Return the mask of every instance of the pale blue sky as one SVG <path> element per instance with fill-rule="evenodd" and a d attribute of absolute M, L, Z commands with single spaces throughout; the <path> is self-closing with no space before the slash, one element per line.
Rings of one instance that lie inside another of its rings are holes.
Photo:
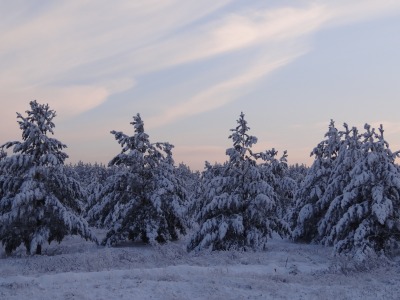
<path fill-rule="evenodd" d="M 222 162 L 226 159 L 225 150 L 232 145 L 228 137 L 241 111 L 245 113 L 252 134 L 258 137 L 257 149 L 264 151 L 273 147 L 281 152 L 288 149 L 289 163 L 312 163 L 309 153 L 316 144 L 322 140 L 330 119 L 334 119 L 339 129 L 344 121 L 362 131 L 365 121 L 375 126 L 383 123 L 392 150 L 400 150 L 400 55 L 400 1 L 380 0 L 291 1 L 169 0 L 123 1 L 0 1 L 0 86 L 1 116 L 0 143 L 20 139 L 20 131 L 16 122 L 15 111 L 22 112 L 29 108 L 28 102 L 35 99 L 40 103 L 47 103 L 57 111 L 55 137 L 68 145 L 69 162 L 107 162 L 121 150 L 109 132 L 114 129 L 133 135 L 132 116 L 140 112 L 152 142 L 167 141 L 175 145 L 174 156 L 176 163 L 183 161 L 195 169 L 203 169 L 205 160 Z"/>

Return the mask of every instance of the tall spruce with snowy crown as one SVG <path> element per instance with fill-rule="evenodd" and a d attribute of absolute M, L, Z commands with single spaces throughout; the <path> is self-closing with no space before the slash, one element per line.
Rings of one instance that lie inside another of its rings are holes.
<path fill-rule="evenodd" d="M 356 260 L 364 260 L 369 254 L 382 251 L 389 254 L 393 248 L 398 248 L 400 240 L 400 173 L 394 162 L 395 158 L 400 156 L 400 151 L 392 153 L 387 142 L 384 138 L 382 125 L 380 126 L 378 135 L 367 123 L 364 127 L 367 131 L 363 134 L 364 140 L 361 150 L 361 156 L 349 174 L 350 181 L 343 191 L 343 195 L 339 196 L 332 201 L 325 217 L 326 221 L 320 230 L 326 234 L 322 242 L 326 245 L 333 245 L 337 252 L 348 252 L 353 254 Z M 340 218 L 335 217 L 338 214 Z"/>
<path fill-rule="evenodd" d="M 135 129 L 135 135 L 130 137 L 121 132 L 111 131 L 123 148 L 120 154 L 115 157 L 110 161 L 109 166 L 124 166 L 104 187 L 100 193 L 99 200 L 88 213 L 89 220 L 99 226 L 103 226 L 110 229 L 102 244 L 111 246 L 128 239 L 133 241 L 140 240 L 144 242 L 163 242 L 177 239 L 179 234 L 186 234 L 186 227 L 185 212 L 189 197 L 182 180 L 177 176 L 171 151 L 173 145 L 166 143 L 150 143 L 149 137 L 144 131 L 144 123 L 138 113 L 132 123 Z"/>
<path fill-rule="evenodd" d="M 192 236 L 187 245 L 188 251 L 197 251 L 202 249 L 219 250 L 237 249 L 260 250 L 266 247 L 267 239 L 273 231 L 283 236 L 289 234 L 290 230 L 286 222 L 277 217 L 277 210 L 280 205 L 278 197 L 273 188 L 267 181 L 267 175 L 257 163 L 258 158 L 266 162 L 273 158 L 267 153 L 253 153 L 250 147 L 257 142 L 257 138 L 247 134 L 249 128 L 242 112 L 237 126 L 229 137 L 233 140 L 233 148 L 227 149 L 226 153 L 229 157 L 229 162 L 224 165 L 213 166 L 206 164 L 207 169 L 203 174 L 205 190 L 204 195 L 195 201 L 202 207 L 196 216 L 201 228 Z"/>
<path fill-rule="evenodd" d="M 315 159 L 306 176 L 301 186 L 296 192 L 294 198 L 295 206 L 288 214 L 287 218 L 292 229 L 292 238 L 297 241 L 302 240 L 310 242 L 318 235 L 317 224 L 323 215 L 324 211 L 315 209 L 315 205 L 323 196 L 328 185 L 334 162 L 337 156 L 340 145 L 340 136 L 338 131 L 335 127 L 333 119 L 331 120 L 328 131 L 325 135 L 327 139 L 319 143 L 313 150 L 309 156 L 315 155 Z"/>
<path fill-rule="evenodd" d="M 0 168 L 3 173 L 0 182 L 0 239 L 7 253 L 10 253 L 23 243 L 28 252 L 41 254 L 41 245 L 46 242 L 56 241 L 61 242 L 66 235 L 79 234 L 84 238 L 97 242 L 96 238 L 90 230 L 86 221 L 80 215 L 82 205 L 80 200 L 84 197 L 84 193 L 79 183 L 63 173 L 63 164 L 68 155 L 62 151 L 66 146 L 59 141 L 48 137 L 48 133 L 54 134 L 52 130 L 55 126 L 52 120 L 56 115 L 55 111 L 51 110 L 48 105 L 40 105 L 35 101 L 30 102 L 31 110 L 26 111 L 27 118 L 17 113 L 18 122 L 22 131 L 23 142 L 9 142 L 1 146 L 2 149 L 14 146 L 13 153 L 19 153 L 6 158 L 0 162 Z"/>

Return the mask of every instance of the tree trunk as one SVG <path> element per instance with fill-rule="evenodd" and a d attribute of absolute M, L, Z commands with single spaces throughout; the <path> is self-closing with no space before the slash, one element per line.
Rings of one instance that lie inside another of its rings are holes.
<path fill-rule="evenodd" d="M 37 255 L 41 255 L 41 254 L 42 250 L 41 252 L 42 248 L 41 245 L 37 245 L 36 252 Z"/>

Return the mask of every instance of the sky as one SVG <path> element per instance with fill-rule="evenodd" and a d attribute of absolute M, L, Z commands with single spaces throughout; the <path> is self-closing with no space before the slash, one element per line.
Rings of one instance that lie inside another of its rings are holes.
<path fill-rule="evenodd" d="M 363 131 L 365 122 L 377 128 L 382 123 L 392 152 L 400 149 L 400 0 L 330 0 L 322 1 L 284 0 L 280 1 L 260 0 L 170 0 L 122 1 L 86 0 L 52 1 L 0 0 L 0 144 L 21 139 L 21 132 L 17 123 L 16 112 L 24 113 L 32 100 L 47 104 L 56 111 L 54 137 L 67 145 L 68 163 L 85 162 L 107 163 L 122 150 L 110 131 L 115 130 L 133 136 L 132 116 L 140 113 L 152 142 L 168 142 L 175 145 L 173 156 L 176 163 L 184 162 L 195 170 L 203 170 L 205 160 L 213 163 L 228 160 L 225 151 L 233 145 L 228 137 L 242 110 L 251 129 L 249 133 L 257 137 L 256 152 L 275 148 L 281 154 L 287 149 L 289 164 L 299 163 L 312 164 L 311 150 L 323 139 L 332 118 L 340 131 L 344 122 Z"/>

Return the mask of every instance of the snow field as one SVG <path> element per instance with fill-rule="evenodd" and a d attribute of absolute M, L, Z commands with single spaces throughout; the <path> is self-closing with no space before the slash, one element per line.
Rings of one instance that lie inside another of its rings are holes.
<path fill-rule="evenodd" d="M 209 252 L 203 251 L 196 254 L 186 253 L 182 248 L 184 241 L 153 247 L 141 244 L 128 243 L 118 248 L 104 248 L 85 241 L 75 235 L 67 238 L 60 244 L 52 244 L 44 248 L 45 255 L 26 256 L 23 249 L 18 249 L 14 257 L 5 257 L 4 252 L 0 261 L 0 299 L 240 299 L 399 299 L 400 291 L 400 268 L 396 262 L 381 258 L 377 258 L 362 266 L 344 258 L 331 257 L 332 248 L 310 245 L 296 244 L 283 240 L 276 236 L 270 241 L 268 250 L 263 252 L 245 252 L 231 251 Z"/>

